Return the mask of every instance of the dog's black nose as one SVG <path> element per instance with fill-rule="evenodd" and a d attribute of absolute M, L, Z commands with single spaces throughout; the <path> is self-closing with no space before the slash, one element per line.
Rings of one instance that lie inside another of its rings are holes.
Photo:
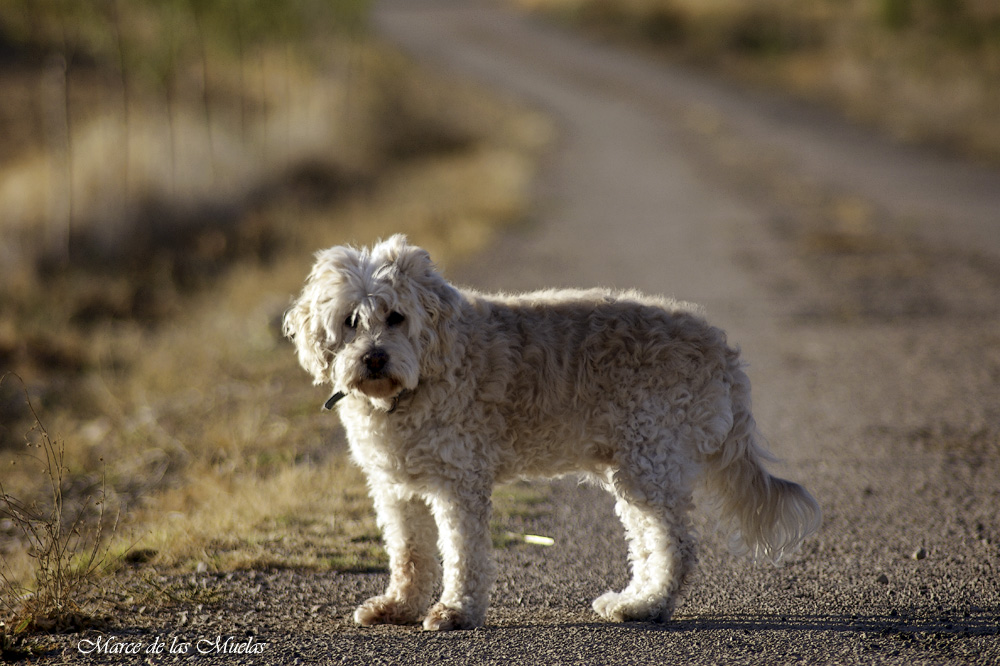
<path fill-rule="evenodd" d="M 388 354 L 383 350 L 379 348 L 374 348 L 363 355 L 361 360 L 369 371 L 376 373 L 383 370 L 388 361 Z"/>

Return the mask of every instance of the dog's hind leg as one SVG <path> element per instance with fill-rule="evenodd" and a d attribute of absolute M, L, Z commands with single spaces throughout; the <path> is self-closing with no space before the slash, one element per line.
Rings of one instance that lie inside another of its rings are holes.
<path fill-rule="evenodd" d="M 622 592 L 608 592 L 594 600 L 593 608 L 601 616 L 613 621 L 666 621 L 670 619 L 687 578 L 695 563 L 695 544 L 688 514 L 691 504 L 690 493 L 669 492 L 659 488 L 655 496 L 634 494 L 621 483 L 615 482 L 616 512 L 624 523 L 633 578 Z"/>
<path fill-rule="evenodd" d="M 440 575 L 436 544 L 437 530 L 428 505 L 419 498 L 404 499 L 389 490 L 372 493 L 390 562 L 390 582 L 384 594 L 369 599 L 356 609 L 353 619 L 363 627 L 378 624 L 406 624 L 418 622 L 430 604 L 435 586 Z"/>

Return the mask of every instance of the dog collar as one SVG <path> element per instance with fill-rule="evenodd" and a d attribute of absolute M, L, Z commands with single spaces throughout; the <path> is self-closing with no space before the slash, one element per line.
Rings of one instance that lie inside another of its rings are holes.
<path fill-rule="evenodd" d="M 331 410 L 336 403 L 347 395 L 344 392 L 336 391 L 331 396 L 323 405 L 323 409 L 327 410 Z"/>
<path fill-rule="evenodd" d="M 347 394 L 341 391 L 335 391 L 323 405 L 323 409 L 327 410 L 331 410 L 335 404 L 345 397 Z M 397 409 L 400 398 L 404 396 L 404 394 L 409 394 L 413 392 L 405 389 L 393 398 L 391 408 L 386 412 L 389 414 L 394 413 Z"/>
<path fill-rule="evenodd" d="M 397 409 L 399 405 L 400 399 L 409 395 L 412 394 L 412 391 L 408 389 L 404 389 L 393 398 L 391 408 L 385 413 L 390 414 L 394 413 Z"/>

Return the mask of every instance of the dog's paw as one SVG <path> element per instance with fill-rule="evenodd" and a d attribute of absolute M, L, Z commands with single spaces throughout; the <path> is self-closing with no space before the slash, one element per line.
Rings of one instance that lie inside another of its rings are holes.
<path fill-rule="evenodd" d="M 670 599 L 652 600 L 637 598 L 630 595 L 617 592 L 609 591 L 594 600 L 592 607 L 596 613 L 608 620 L 616 622 L 641 621 L 646 622 L 667 622 L 673 614 L 674 604 Z"/>
<path fill-rule="evenodd" d="M 410 624 L 418 622 L 420 615 L 419 611 L 407 605 L 392 597 L 385 595 L 381 595 L 367 600 L 356 609 L 354 615 L 354 621 L 361 626 L 371 626 L 379 624 Z"/>
<path fill-rule="evenodd" d="M 593 601 L 592 607 L 595 612 L 602 617 L 611 620 L 621 621 L 614 618 L 611 610 L 621 605 L 622 594 L 618 592 L 608 591 Z"/>
<path fill-rule="evenodd" d="M 427 631 L 445 631 L 461 629 L 472 629 L 482 624 L 482 618 L 474 617 L 460 609 L 448 606 L 442 603 L 436 603 L 428 612 L 423 622 L 423 629 Z"/>

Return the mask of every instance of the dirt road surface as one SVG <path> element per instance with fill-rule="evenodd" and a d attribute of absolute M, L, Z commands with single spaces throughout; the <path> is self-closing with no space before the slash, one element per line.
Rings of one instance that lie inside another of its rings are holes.
<path fill-rule="evenodd" d="M 480 259 L 452 277 L 480 287 L 502 289 L 602 285 L 632 287 L 702 303 L 749 359 L 759 422 L 781 462 L 775 471 L 808 485 L 825 509 L 824 527 L 796 559 L 779 569 L 747 564 L 706 534 L 699 571 L 675 621 L 665 626 L 601 624 L 588 608 L 591 598 L 627 580 L 623 538 L 607 496 L 564 481 L 531 528 L 556 539 L 555 547 L 506 549 L 488 626 L 470 634 L 428 638 L 415 630 L 359 632 L 353 638 L 384 658 L 448 663 L 773 663 L 796 662 L 996 663 L 1000 658 L 1000 283 L 1000 174 L 898 145 L 811 108 L 746 92 L 486 5 L 411 1 L 382 4 L 377 21 L 384 34 L 425 63 L 472 79 L 547 112 L 557 123 L 560 137 L 544 173 L 535 225 L 510 233 Z"/>
<path fill-rule="evenodd" d="M 508 232 L 472 263 L 447 269 L 453 280 L 492 289 L 601 285 L 634 288 L 702 303 L 749 359 L 758 420 L 780 462 L 772 469 L 809 487 L 824 508 L 824 527 L 782 568 L 753 565 L 730 554 L 706 526 L 698 570 L 673 622 L 664 625 L 603 623 L 590 609 L 591 599 L 628 581 L 624 539 L 608 495 L 563 480 L 522 518 L 516 529 L 554 538 L 553 547 L 518 545 L 498 550 L 500 574 L 486 626 L 473 631 L 426 635 L 416 627 L 355 628 L 348 619 L 355 604 L 384 587 L 386 574 L 239 573 L 219 582 L 247 590 L 220 609 L 199 609 L 164 622 L 164 631 L 202 636 L 256 636 L 269 642 L 259 656 L 198 656 L 209 663 L 463 664 L 560 664 L 999 663 L 1000 653 L 1000 173 L 910 148 L 846 124 L 819 110 L 741 89 L 484 4 L 435 0 L 392 0 L 377 7 L 377 29 L 427 65 L 477 82 L 552 116 L 559 133 L 538 185 L 538 208 L 532 224 Z M 188 661 L 183 655 L 165 655 L 152 662 Z"/>

